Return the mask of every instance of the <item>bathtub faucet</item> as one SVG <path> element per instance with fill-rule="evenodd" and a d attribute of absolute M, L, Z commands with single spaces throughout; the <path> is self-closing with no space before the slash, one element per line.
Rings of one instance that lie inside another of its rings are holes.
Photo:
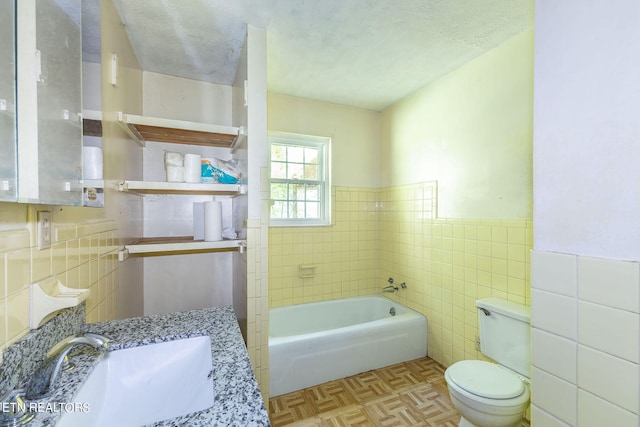
<path fill-rule="evenodd" d="M 399 290 L 397 286 L 391 285 L 384 288 L 383 288 L 382 292 L 391 293 L 393 293 Z"/>

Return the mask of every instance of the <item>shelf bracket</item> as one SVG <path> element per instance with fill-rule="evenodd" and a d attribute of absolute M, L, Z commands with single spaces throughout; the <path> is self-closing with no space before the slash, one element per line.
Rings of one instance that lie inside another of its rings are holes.
<path fill-rule="evenodd" d="M 121 262 L 125 261 L 129 256 L 129 250 L 126 248 L 119 250 L 118 255 L 118 260 Z"/>
<path fill-rule="evenodd" d="M 145 147 L 146 143 L 145 139 L 140 134 L 138 131 L 127 123 L 125 115 L 122 111 L 117 113 L 118 122 L 129 136 L 141 147 Z"/>
<path fill-rule="evenodd" d="M 246 139 L 246 133 L 245 129 L 242 125 L 238 130 L 237 134 L 233 140 L 230 147 L 230 151 L 233 155 L 242 144 L 245 137 Z"/>
<path fill-rule="evenodd" d="M 135 191 L 131 191 L 129 190 L 129 186 L 127 181 L 121 181 L 117 183 L 118 187 L 118 191 L 121 192 L 125 192 L 139 196 L 143 196 L 143 194 L 141 194 Z"/>
<path fill-rule="evenodd" d="M 238 191 L 238 195 L 243 195 L 247 194 L 248 188 L 247 190 L 247 185 L 239 185 Z"/>

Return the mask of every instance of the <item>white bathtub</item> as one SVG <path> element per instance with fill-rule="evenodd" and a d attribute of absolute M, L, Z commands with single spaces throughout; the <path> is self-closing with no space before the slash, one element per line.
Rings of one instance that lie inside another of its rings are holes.
<path fill-rule="evenodd" d="M 427 318 L 421 314 L 383 296 L 366 296 L 272 308 L 269 313 L 269 324 L 270 396 L 275 396 L 374 369 L 426 356 L 427 352 Z M 389 313 L 393 307 L 395 315 Z"/>

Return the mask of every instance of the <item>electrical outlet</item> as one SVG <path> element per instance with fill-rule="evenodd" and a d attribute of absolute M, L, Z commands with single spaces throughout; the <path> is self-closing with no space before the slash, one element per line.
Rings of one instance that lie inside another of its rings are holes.
<path fill-rule="evenodd" d="M 51 211 L 37 211 L 37 245 L 39 250 L 45 249 L 51 247 L 52 233 Z"/>
<path fill-rule="evenodd" d="M 475 349 L 476 351 L 480 351 L 480 338 L 477 334 L 476 336 L 475 343 Z"/>

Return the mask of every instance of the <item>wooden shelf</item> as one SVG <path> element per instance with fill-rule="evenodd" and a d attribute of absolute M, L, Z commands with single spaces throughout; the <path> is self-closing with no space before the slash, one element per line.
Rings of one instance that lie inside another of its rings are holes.
<path fill-rule="evenodd" d="M 224 252 L 240 250 L 244 249 L 245 241 L 241 240 L 224 240 L 211 242 L 200 240 L 193 240 L 193 236 L 182 236 L 178 237 L 164 237 L 144 238 L 132 243 L 125 245 L 120 254 L 121 261 L 132 255 L 142 255 L 146 256 L 180 254 L 214 252 Z"/>
<path fill-rule="evenodd" d="M 87 136 L 91 136 L 102 137 L 102 112 L 93 110 L 88 110 L 84 109 L 82 114 L 83 128 L 83 135 Z"/>
<path fill-rule="evenodd" d="M 239 133 L 238 127 L 216 125 L 185 121 L 134 115 L 118 112 L 118 121 L 129 134 L 139 145 L 144 146 L 147 141 L 163 142 L 228 148 L 232 147 Z"/>
<path fill-rule="evenodd" d="M 133 181 L 126 180 L 119 183 L 118 187 L 119 191 L 140 194 L 171 194 L 194 195 L 229 195 L 233 196 L 246 193 L 246 187 L 238 184 L 196 183 L 163 182 Z"/>
<path fill-rule="evenodd" d="M 123 128 L 136 143 L 144 147 L 147 141 L 172 143 L 227 148 L 237 147 L 240 128 L 234 127 L 134 115 L 118 112 L 118 121 Z M 202 240 L 193 240 L 193 236 L 183 236 L 181 237 L 166 237 L 144 238 L 126 245 L 119 252 L 119 260 L 124 261 L 129 255 L 144 256 L 156 256 L 178 254 L 237 251 L 243 252 L 246 247 L 246 240 L 224 240 L 213 242 L 206 242 Z M 223 195 L 234 196 L 246 193 L 246 185 L 233 184 L 158 182 L 124 180 L 118 183 L 118 191 L 143 195 L 150 194 L 199 195 Z"/>

